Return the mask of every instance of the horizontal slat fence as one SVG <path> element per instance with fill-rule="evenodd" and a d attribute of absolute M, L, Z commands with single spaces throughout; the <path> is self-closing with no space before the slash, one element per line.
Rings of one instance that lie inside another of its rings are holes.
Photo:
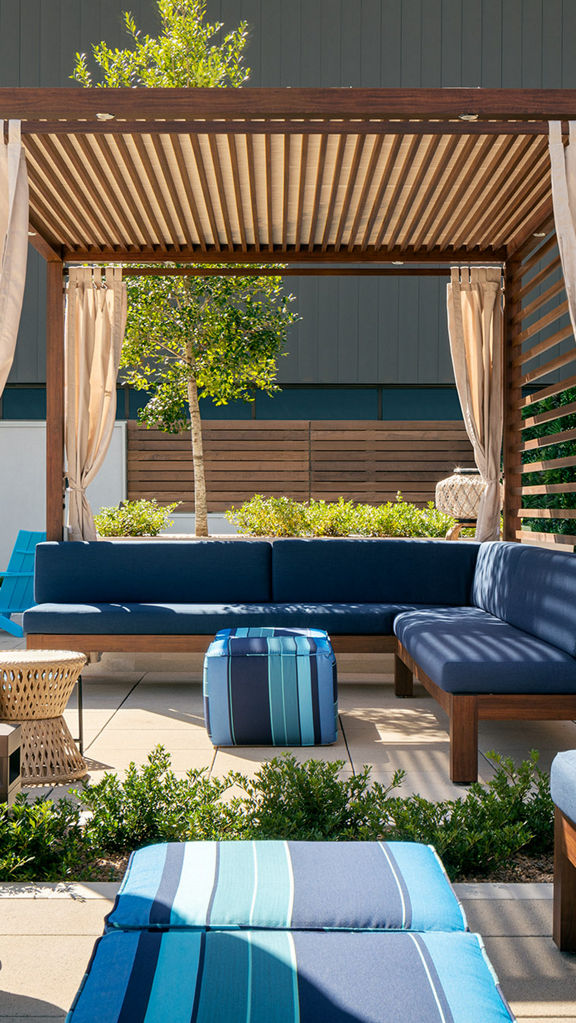
<path fill-rule="evenodd" d="M 346 421 L 242 421 L 206 421 L 203 430 L 209 511 L 217 512 L 242 503 L 256 493 L 306 500 L 312 497 L 335 501 L 339 496 L 369 503 L 380 503 L 394 499 L 400 489 L 405 499 L 421 505 L 434 497 L 435 483 L 452 472 L 455 465 L 473 466 L 472 450 L 461 421 L 418 422 Z M 128 498 L 155 498 L 162 503 L 181 501 L 179 512 L 193 512 L 193 470 L 189 433 L 174 435 L 147 429 L 140 423 L 128 422 Z"/>
<path fill-rule="evenodd" d="M 551 235 L 513 268 L 511 283 L 512 313 L 509 323 L 508 367 L 509 381 L 507 396 L 510 428 L 514 430 L 514 418 L 521 437 L 515 456 L 509 454 L 508 486 L 512 489 L 508 501 L 509 514 L 508 537 L 525 543 L 573 551 L 576 541 L 576 346 L 570 321 L 555 236 Z"/>

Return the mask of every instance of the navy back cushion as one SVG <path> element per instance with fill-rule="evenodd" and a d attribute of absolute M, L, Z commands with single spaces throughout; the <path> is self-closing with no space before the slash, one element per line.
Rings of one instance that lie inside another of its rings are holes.
<path fill-rule="evenodd" d="M 35 583 L 35 598 L 37 603 L 248 603 L 269 602 L 271 598 L 271 544 L 266 541 L 229 540 L 163 541 L 117 541 L 45 543 L 36 547 Z"/>
<path fill-rule="evenodd" d="M 401 603 L 469 605 L 478 544 L 465 542 L 401 539 L 347 539 L 279 539 L 273 543 L 273 601 L 282 602 L 337 603 Z"/>
<path fill-rule="evenodd" d="M 561 649 L 572 655 L 576 655 L 576 557 L 573 553 L 555 552 L 527 545 L 496 542 L 482 544 L 478 557 L 473 588 L 473 602 L 476 606 Z"/>

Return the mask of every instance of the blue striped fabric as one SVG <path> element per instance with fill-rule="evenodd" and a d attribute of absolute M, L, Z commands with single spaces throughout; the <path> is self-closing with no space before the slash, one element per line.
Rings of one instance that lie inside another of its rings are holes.
<path fill-rule="evenodd" d="M 204 663 L 204 702 L 206 727 L 214 745 L 314 746 L 334 743 L 337 738 L 337 680 L 335 659 L 327 633 L 319 629 L 289 629 L 261 627 L 226 629 L 219 631 L 208 649 Z"/>
<path fill-rule="evenodd" d="M 67 1018 L 67 1023 L 217 1023 L 388 1023 L 509 1023 L 513 1018 L 485 956 L 479 937 L 471 934 L 359 933 L 257 930 L 238 932 L 112 932 L 99 939 L 88 971 L 74 1005 Z"/>
<path fill-rule="evenodd" d="M 144 847 L 132 856 L 113 910 L 107 919 L 108 929 L 185 928 L 226 928 L 305 929 L 455 931 L 466 929 L 466 919 L 433 848 L 416 843 L 340 842 L 225 841 L 173 843 Z"/>

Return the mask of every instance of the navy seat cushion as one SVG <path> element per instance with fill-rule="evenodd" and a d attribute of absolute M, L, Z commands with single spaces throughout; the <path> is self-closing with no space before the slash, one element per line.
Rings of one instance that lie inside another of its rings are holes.
<path fill-rule="evenodd" d="M 49 543 L 41 544 L 36 548 L 35 580 L 35 603 L 80 604 L 94 604 L 175 603 L 266 602 L 271 599 L 271 545 L 268 541 L 218 540 L 196 541 L 118 541 Z"/>
<path fill-rule="evenodd" d="M 552 799 L 561 812 L 576 824 L 576 750 L 570 750 L 556 754 L 551 766 L 550 783 Z"/>
<path fill-rule="evenodd" d="M 432 680 L 445 691 L 463 693 L 576 693 L 576 660 L 558 648 L 524 632 L 477 608 L 462 607 L 403 613 L 394 622 L 394 632 L 413 659 Z"/>
<path fill-rule="evenodd" d="M 282 539 L 274 541 L 272 556 L 273 601 L 278 602 L 342 603 L 416 603 L 422 605 L 454 605 L 469 604 L 478 544 L 431 540 L 393 539 Z"/>
<path fill-rule="evenodd" d="M 282 626 L 293 628 L 321 628 L 330 634 L 379 635 L 393 635 L 393 619 L 401 612 L 413 609 L 416 605 L 396 604 L 331 604 L 193 603 L 42 603 L 26 611 L 23 620 L 25 633 L 78 634 L 112 634 L 203 635 L 212 636 L 222 628 L 239 626 L 243 627 Z"/>
<path fill-rule="evenodd" d="M 576 602 L 576 557 L 571 553 L 549 551 L 528 545 L 495 541 L 481 545 L 476 566 L 471 603 L 497 617 L 571 654 L 576 656 L 576 633 L 574 614 Z"/>

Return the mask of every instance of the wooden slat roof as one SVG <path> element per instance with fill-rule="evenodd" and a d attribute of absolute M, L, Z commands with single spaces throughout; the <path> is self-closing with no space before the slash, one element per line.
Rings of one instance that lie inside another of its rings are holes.
<path fill-rule="evenodd" d="M 547 120 L 576 118 L 576 90 L 520 90 L 212 89 L 168 90 L 0 89 L 0 118 L 21 118 L 29 172 L 32 240 L 45 255 L 69 260 L 158 260 L 210 262 L 441 262 L 502 260 L 518 249 L 551 215 Z"/>

